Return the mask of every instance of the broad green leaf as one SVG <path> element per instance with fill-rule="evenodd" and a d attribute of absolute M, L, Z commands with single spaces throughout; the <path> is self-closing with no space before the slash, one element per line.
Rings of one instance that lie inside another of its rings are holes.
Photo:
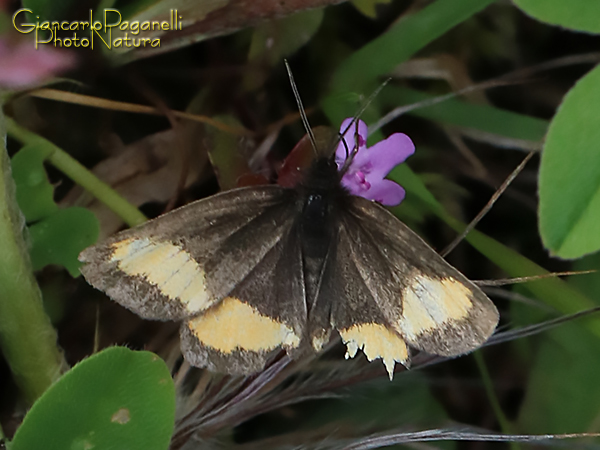
<path fill-rule="evenodd" d="M 572 270 L 577 271 L 585 271 L 592 270 L 595 272 L 582 274 L 574 275 L 569 278 L 569 283 L 588 295 L 598 304 L 600 304 L 600 252 L 590 255 L 589 255 L 574 262 Z"/>
<path fill-rule="evenodd" d="M 584 31 L 594 33 L 600 33 L 600 2 L 587 0 L 513 0 L 516 6 L 520 8 L 527 14 L 541 21 L 567 28 L 580 31 Z"/>
<path fill-rule="evenodd" d="M 31 243 L 30 255 L 32 260 L 33 269 L 38 270 L 49 264 L 58 264 L 64 266 L 74 277 L 79 275 L 80 264 L 77 259 L 79 253 L 86 247 L 93 244 L 97 240 L 99 233 L 99 224 L 95 216 L 88 210 L 84 208 L 69 208 L 60 210 L 53 199 L 53 187 L 48 181 L 43 163 L 53 151 L 39 142 L 25 146 L 11 159 L 12 174 L 15 181 L 17 201 L 28 223 L 34 222 L 29 228 Z"/>
<path fill-rule="evenodd" d="M 600 128 L 597 120 L 600 113 L 600 67 L 597 67 L 585 76 L 569 91 L 550 125 L 542 155 L 539 180 L 539 227 L 543 243 L 554 255 L 564 258 L 576 258 L 600 249 Z"/>
<path fill-rule="evenodd" d="M 29 228 L 32 245 L 30 253 L 34 270 L 38 270 L 49 264 L 58 264 L 64 266 L 73 277 L 78 276 L 80 264 L 77 258 L 80 252 L 85 248 L 95 243 L 99 235 L 99 224 L 93 213 L 85 208 L 73 207 L 62 210 L 33 225 Z"/>
<path fill-rule="evenodd" d="M 58 207 L 53 198 L 54 189 L 47 177 L 43 162 L 47 156 L 47 152 L 42 146 L 36 145 L 27 145 L 22 148 L 15 154 L 11 160 L 12 173 L 17 189 L 16 194 L 19 207 L 25 216 L 28 223 L 37 221 L 58 211 Z"/>
<path fill-rule="evenodd" d="M 87 450 L 94 449 L 117 450 L 167 450 L 174 426 L 175 398 L 174 385 L 168 369 L 163 361 L 153 353 L 144 351 L 136 352 L 123 347 L 111 347 L 84 360 L 71 369 L 36 402 L 26 416 L 9 446 L 9 450 Z"/>

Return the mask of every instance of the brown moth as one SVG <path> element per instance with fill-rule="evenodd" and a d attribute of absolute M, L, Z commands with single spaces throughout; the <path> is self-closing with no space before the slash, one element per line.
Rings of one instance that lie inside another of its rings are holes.
<path fill-rule="evenodd" d="M 182 321 L 181 336 L 183 354 L 192 365 L 228 373 L 251 373 L 259 371 L 274 354 L 283 349 L 292 357 L 306 350 L 321 351 L 335 329 L 347 347 L 347 357 L 354 357 L 360 348 L 370 360 L 381 358 L 391 378 L 396 361 L 407 366 L 410 347 L 437 355 L 454 356 L 474 350 L 488 339 L 498 323 L 498 311 L 483 292 L 449 264 L 412 231 L 379 204 L 350 194 L 340 184 L 340 173 L 333 157 L 322 156 L 314 161 L 301 184 L 293 189 L 272 185 L 234 189 L 187 205 L 132 229 L 123 232 L 81 252 L 82 272 L 87 281 L 122 305 L 147 319 Z"/>
<path fill-rule="evenodd" d="M 338 333 L 347 348 L 346 357 L 354 357 L 361 349 L 369 361 L 382 359 L 391 380 L 396 362 L 409 366 L 409 347 L 437 355 L 456 356 L 477 349 L 491 336 L 498 322 L 498 310 L 482 291 L 448 263 L 411 230 L 379 204 L 349 193 L 341 180 L 357 152 L 348 152 L 346 164 L 340 169 L 334 152 L 319 150 L 305 115 L 290 72 L 290 78 L 316 157 L 299 184 L 293 188 L 271 185 L 234 189 L 194 202 L 84 250 L 79 259 L 86 264 L 80 269 L 88 282 L 127 308 L 147 319 L 182 321 L 181 340 L 183 355 L 192 365 L 226 373 L 249 374 L 260 371 L 282 348 L 292 359 L 308 351 L 319 352 L 330 339 L 332 331 Z M 356 117 L 342 134 L 356 124 Z"/>

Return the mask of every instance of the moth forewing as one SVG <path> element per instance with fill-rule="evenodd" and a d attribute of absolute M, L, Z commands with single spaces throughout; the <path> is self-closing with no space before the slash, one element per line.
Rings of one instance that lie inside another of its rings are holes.
<path fill-rule="evenodd" d="M 220 286 L 212 280 L 218 275 L 219 259 L 224 257 L 219 252 L 234 235 L 242 233 L 252 223 L 260 221 L 261 216 L 278 207 L 286 208 L 282 196 L 283 190 L 276 186 L 264 186 L 253 188 L 245 188 L 229 191 L 192 203 L 131 229 L 118 233 L 105 241 L 88 248 L 81 253 L 79 258 L 84 264 L 80 270 L 90 284 L 103 291 L 114 300 L 145 318 L 161 320 L 178 320 L 195 315 L 213 305 L 223 297 L 214 286 Z M 229 259 L 236 259 L 237 265 L 226 270 L 229 282 L 236 284 L 236 277 L 242 278 L 253 268 L 249 257 L 246 272 L 243 266 L 244 260 L 229 254 Z M 286 224 L 284 219 L 280 221 L 270 221 L 262 230 L 275 242 L 283 235 Z M 268 251 L 265 243 L 253 238 L 247 244 L 248 248 L 256 250 L 253 257 L 258 259 Z"/>
<path fill-rule="evenodd" d="M 498 322 L 498 310 L 482 291 L 457 270 L 449 264 L 417 235 L 382 206 L 358 197 L 352 197 L 350 212 L 346 217 L 346 225 L 355 231 L 353 259 L 360 271 L 362 280 L 369 288 L 392 328 L 398 332 L 411 347 L 431 353 L 447 356 L 454 356 L 469 352 L 483 344 L 493 332 Z"/>

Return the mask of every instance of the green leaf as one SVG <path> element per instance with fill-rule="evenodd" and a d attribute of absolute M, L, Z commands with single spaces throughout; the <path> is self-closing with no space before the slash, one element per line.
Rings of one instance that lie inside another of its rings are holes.
<path fill-rule="evenodd" d="M 11 118 L 5 118 L 8 132 L 9 135 L 24 144 L 30 144 L 42 147 L 47 153 L 47 162 L 53 165 L 78 184 L 105 204 L 113 211 L 123 219 L 125 223 L 131 226 L 139 225 L 147 220 L 145 216 L 133 205 L 125 199 L 116 191 L 108 185 L 100 180 L 89 170 L 63 150 L 44 138 L 18 125 Z"/>
<path fill-rule="evenodd" d="M 501 109 L 493 106 L 468 103 L 458 98 L 452 98 L 431 106 L 415 109 L 407 113 L 442 123 L 476 130 L 504 137 L 526 141 L 534 143 L 541 142 L 545 135 L 548 127 L 548 122 L 541 119 Z M 398 86 L 388 85 L 383 91 L 382 100 L 387 105 L 394 107 L 411 104 L 435 98 L 435 96 L 407 88 Z"/>
<path fill-rule="evenodd" d="M 33 449 L 62 450 L 110 449 L 115 450 L 164 450 L 168 447 L 174 426 L 175 400 L 174 384 L 165 363 L 156 355 L 145 351 L 137 352 L 121 347 L 111 347 L 84 360 L 71 369 L 36 402 L 26 416 L 9 446 L 10 450 L 29 450 Z"/>
<path fill-rule="evenodd" d="M 404 18 L 385 33 L 353 53 L 340 64 L 332 78 L 329 95 L 321 100 L 321 106 L 332 124 L 341 123 L 343 119 L 355 115 L 356 109 L 352 92 L 367 93 L 373 92 L 380 83 L 379 78 L 387 74 L 399 64 L 407 60 L 419 50 L 451 29 L 480 11 L 495 0 L 463 0 L 459 2 L 452 0 L 438 0 L 418 12 Z M 362 118 L 369 124 L 372 118 L 366 113 Z"/>
<path fill-rule="evenodd" d="M 246 161 L 241 152 L 240 143 L 238 137 L 229 133 L 221 131 L 211 127 L 207 127 L 206 130 L 209 141 L 208 147 L 208 157 L 217 177 L 218 182 L 221 190 L 229 190 L 240 186 L 238 183 L 243 179 L 253 176 Z M 230 116 L 215 116 L 216 120 L 231 126 L 239 126 L 240 122 Z"/>
<path fill-rule="evenodd" d="M 48 180 L 44 166 L 44 161 L 48 155 L 47 150 L 38 145 L 26 145 L 14 155 L 11 161 L 12 173 L 17 189 L 16 194 L 19 207 L 25 216 L 27 222 L 34 222 L 50 215 L 58 211 L 58 207 L 53 198 L 54 189 Z"/>
<path fill-rule="evenodd" d="M 371 18 L 376 18 L 377 14 L 376 8 L 378 4 L 387 4 L 391 3 L 391 0 L 352 0 L 352 5 L 364 15 Z"/>
<path fill-rule="evenodd" d="M 451 29 L 494 2 L 494 0 L 438 0 L 416 13 L 404 18 L 382 35 L 356 51 L 339 66 L 334 75 L 331 86 L 333 92 L 369 91 L 364 89 L 365 84 L 371 82 L 388 73 L 399 64 L 407 60 L 419 50 Z M 343 117 L 336 120 L 341 122 Z"/>
<path fill-rule="evenodd" d="M 567 28 L 575 30 L 596 33 L 600 33 L 600 2 L 587 0 L 514 0 L 515 5 L 522 9 L 525 13 L 541 21 Z"/>
<path fill-rule="evenodd" d="M 266 22 L 254 29 L 249 52 L 249 60 L 265 59 L 271 66 L 281 64 L 283 58 L 294 53 L 309 41 L 318 30 L 323 18 L 324 13 L 324 9 L 314 9 L 316 10 L 302 11 L 293 15 L 278 20 Z"/>
<path fill-rule="evenodd" d="M 600 402 L 600 391 L 598 387 L 598 373 L 600 373 L 600 348 L 597 338 L 583 328 L 579 321 L 561 326 L 543 335 L 545 338 L 538 350 L 535 358 L 526 390 L 526 396 L 518 418 L 519 428 L 529 433 L 570 433 L 590 431 L 590 427 L 594 428 L 597 421 Z"/>
<path fill-rule="evenodd" d="M 576 275 L 569 277 L 569 283 L 582 292 L 590 296 L 596 303 L 600 304 L 600 253 L 594 253 L 596 254 L 589 255 L 574 262 L 572 270 L 577 271 L 587 271 L 592 270 L 595 272 Z"/>
<path fill-rule="evenodd" d="M 600 67 L 597 67 L 585 76 L 569 91 L 550 125 L 541 160 L 539 183 L 539 226 L 543 243 L 554 255 L 564 258 L 576 258 L 600 249 L 600 142 L 600 128 L 596 120 L 600 112 Z"/>
<path fill-rule="evenodd" d="M 71 208 L 60 210 L 53 199 L 53 187 L 47 178 L 43 162 L 52 155 L 52 149 L 40 142 L 31 144 L 26 145 L 11 159 L 12 174 L 15 181 L 17 201 L 28 223 L 35 222 L 29 229 L 32 244 L 30 254 L 34 271 L 38 270 L 49 264 L 56 264 L 64 266 L 74 277 L 79 275 L 80 264 L 77 259 L 79 253 L 86 247 L 95 243 L 99 235 L 99 224 L 93 213 L 83 208 Z"/>
<path fill-rule="evenodd" d="M 85 248 L 95 243 L 99 235 L 99 225 L 98 221 L 92 212 L 84 208 L 74 207 L 62 210 L 39 222 L 29 228 L 32 245 L 30 253 L 34 270 L 38 270 L 49 264 L 58 264 L 64 266 L 72 276 L 78 277 L 80 264 L 77 258 L 80 252 Z"/>

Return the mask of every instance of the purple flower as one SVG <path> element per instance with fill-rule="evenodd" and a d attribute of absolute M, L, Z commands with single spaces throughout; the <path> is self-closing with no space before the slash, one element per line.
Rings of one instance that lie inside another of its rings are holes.
<path fill-rule="evenodd" d="M 4 37 L 0 37 L 0 88 L 15 89 L 20 89 L 33 86 L 44 82 L 58 72 L 71 68 L 76 63 L 73 55 L 65 51 L 61 51 L 51 47 L 44 47 L 36 50 L 33 42 L 10 40 Z"/>
<path fill-rule="evenodd" d="M 349 167 L 342 178 L 342 184 L 351 194 L 375 201 L 387 206 L 395 206 L 401 203 L 405 196 L 405 190 L 398 184 L 385 178 L 394 167 L 403 162 L 415 151 L 414 144 L 406 134 L 396 133 L 368 148 L 366 144 L 368 133 L 367 126 L 362 120 L 358 120 L 345 133 L 343 139 L 337 147 L 335 157 L 339 170 L 344 166 L 348 153 L 352 154 L 358 144 L 358 149 Z M 342 122 L 340 133 L 344 132 L 354 119 L 348 118 Z"/>

